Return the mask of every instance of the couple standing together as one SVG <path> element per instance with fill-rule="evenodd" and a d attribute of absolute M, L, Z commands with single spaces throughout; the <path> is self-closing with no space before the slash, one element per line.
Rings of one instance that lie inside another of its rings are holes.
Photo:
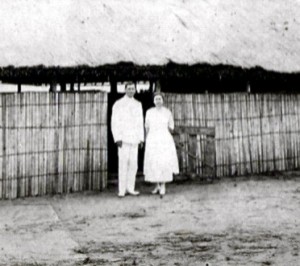
<path fill-rule="evenodd" d="M 143 147 L 144 141 L 144 133 L 143 112 L 141 103 L 133 98 L 137 88 L 134 83 L 127 83 L 125 86 L 125 96 L 116 102 L 113 107 L 112 112 L 111 127 L 114 141 L 118 147 L 119 168 L 118 173 L 118 177 L 119 181 L 118 186 L 119 191 L 118 196 L 123 198 L 127 193 L 133 195 L 138 195 L 139 191 L 135 191 L 135 182 L 138 165 L 138 147 Z M 155 107 L 151 108 L 147 111 L 145 120 L 146 140 L 144 163 L 144 171 L 145 181 L 157 184 L 152 192 L 154 194 L 159 193 L 162 197 L 166 192 L 166 188 L 165 183 L 173 181 L 173 174 L 179 173 L 178 160 L 174 141 L 171 134 L 174 129 L 174 122 L 172 114 L 170 110 L 163 106 L 163 96 L 159 93 L 155 93 L 154 98 L 154 103 Z"/>

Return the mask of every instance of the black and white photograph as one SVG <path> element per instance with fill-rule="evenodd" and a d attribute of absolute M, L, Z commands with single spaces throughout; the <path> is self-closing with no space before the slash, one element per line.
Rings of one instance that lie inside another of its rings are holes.
<path fill-rule="evenodd" d="M 0 266 L 269 266 L 300 266 L 300 0 L 0 0 Z"/>

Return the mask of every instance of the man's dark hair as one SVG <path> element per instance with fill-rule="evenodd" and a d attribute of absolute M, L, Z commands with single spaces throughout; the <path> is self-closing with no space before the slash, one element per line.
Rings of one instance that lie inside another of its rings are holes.
<path fill-rule="evenodd" d="M 126 82 L 125 86 L 125 90 L 129 85 L 133 85 L 136 89 L 136 84 L 135 83 L 130 81 L 131 82 Z"/>

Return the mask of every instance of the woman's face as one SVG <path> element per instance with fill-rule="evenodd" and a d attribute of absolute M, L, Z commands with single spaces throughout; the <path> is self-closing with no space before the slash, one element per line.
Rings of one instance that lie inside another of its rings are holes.
<path fill-rule="evenodd" d="M 162 96 L 158 95 L 154 97 L 154 103 L 156 107 L 162 107 L 163 105 L 163 100 Z"/>

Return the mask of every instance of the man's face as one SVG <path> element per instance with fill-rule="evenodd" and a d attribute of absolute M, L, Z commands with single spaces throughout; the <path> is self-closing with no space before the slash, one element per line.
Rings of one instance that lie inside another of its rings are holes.
<path fill-rule="evenodd" d="M 135 86 L 133 84 L 129 84 L 125 89 L 125 92 L 128 97 L 131 98 L 133 97 L 136 91 Z"/>

